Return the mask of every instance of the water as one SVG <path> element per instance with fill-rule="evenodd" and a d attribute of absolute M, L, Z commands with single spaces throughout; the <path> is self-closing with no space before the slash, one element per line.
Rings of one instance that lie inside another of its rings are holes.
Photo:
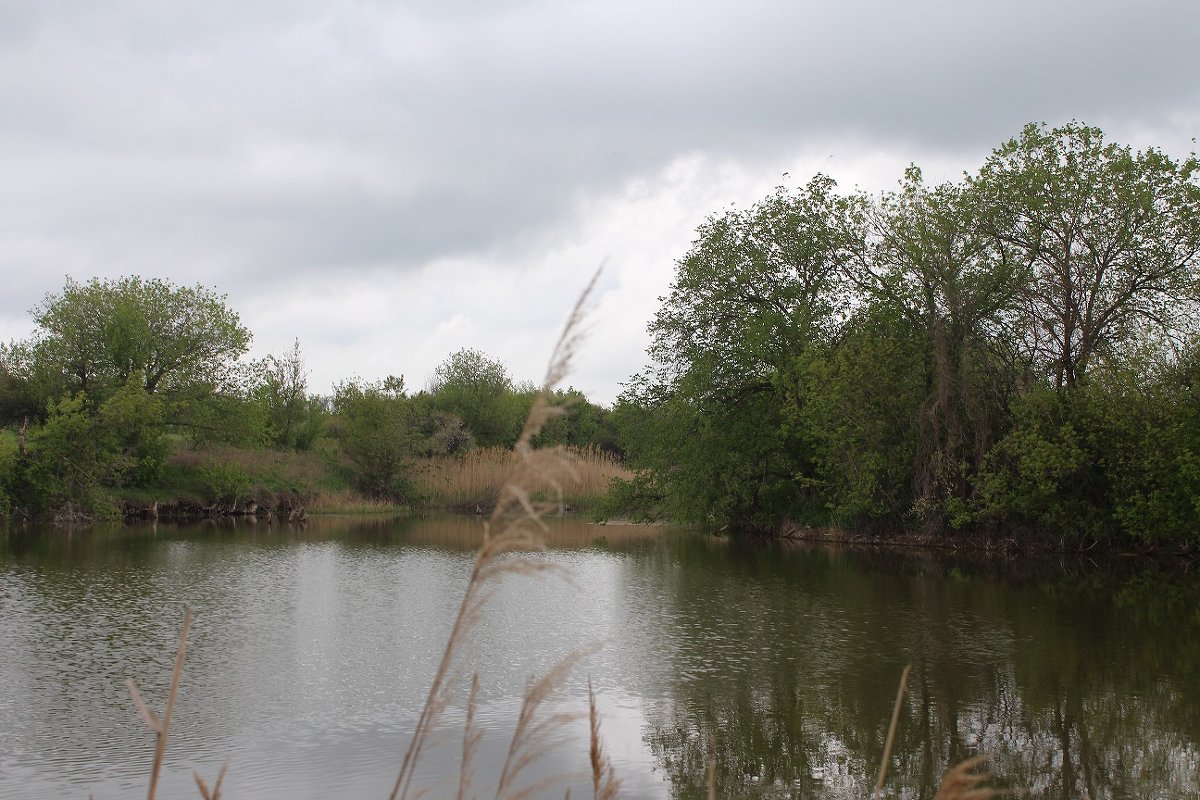
<path fill-rule="evenodd" d="M 1200 592 L 1192 575 L 1175 566 L 1133 562 L 973 562 L 921 554 L 729 543 L 680 531 L 564 521 L 553 526 L 549 559 L 567 569 L 571 580 L 512 578 L 500 586 L 458 667 L 462 678 L 417 778 L 437 796 L 453 796 L 458 780 L 466 686 L 476 670 L 481 682 L 477 720 L 485 733 L 475 759 L 474 791 L 486 795 L 504 760 L 526 683 L 581 647 L 592 647 L 544 712 L 586 712 L 589 675 L 597 695 L 606 743 L 627 797 L 705 797 L 705 763 L 714 757 L 721 796 L 831 798 L 866 797 L 873 787 L 900 671 L 914 665 L 888 780 L 891 797 L 931 798 L 946 767 L 977 752 L 991 753 L 997 785 L 1028 788 L 1033 798 L 1200 797 Z M 164 700 L 185 605 L 195 619 L 159 797 L 196 797 L 192 769 L 211 783 L 227 760 L 224 798 L 384 798 L 389 793 L 462 593 L 481 532 L 473 517 L 427 520 L 315 519 L 304 531 L 256 526 L 176 526 L 0 535 L 0 798 L 119 798 L 144 794 L 154 740 L 129 702 L 123 680 L 132 675 L 153 708 Z M 576 718 L 549 733 L 541 760 L 524 774 L 525 784 L 562 773 L 545 797 L 590 796 L 586 720 Z"/>

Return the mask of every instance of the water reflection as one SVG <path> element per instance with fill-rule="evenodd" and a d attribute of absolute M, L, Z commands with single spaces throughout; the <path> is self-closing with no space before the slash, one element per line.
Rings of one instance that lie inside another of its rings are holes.
<path fill-rule="evenodd" d="M 526 680 L 581 644 L 606 643 L 569 682 L 554 709 L 583 710 L 588 673 L 598 687 L 610 746 L 629 797 L 705 797 L 705 762 L 715 757 L 722 796 L 830 798 L 869 795 L 901 667 L 915 664 L 888 783 L 899 797 L 930 798 L 947 766 L 978 752 L 990 752 L 1002 785 L 1028 787 L 1033 797 L 1200 797 L 1200 593 L 1191 575 L 1170 565 L 975 561 L 915 554 L 736 544 L 674 531 L 562 521 L 551 526 L 549 557 L 571 570 L 573 581 L 520 581 L 503 584 L 462 668 L 482 674 L 480 791 L 503 756 Z M 211 777 L 231 757 L 228 797 L 386 797 L 483 531 L 474 517 L 428 519 L 313 519 L 308 526 L 219 525 L 7 534 L 0 548 L 0 797 L 122 797 L 143 786 L 151 742 L 124 694 L 123 679 L 135 675 L 149 698 L 163 697 L 184 603 L 195 608 L 196 622 L 167 765 L 166 796 L 192 796 L 191 768 Z M 537 775 L 572 770 L 573 795 L 586 794 L 586 726 L 580 722 L 562 731 Z M 456 774 L 461 697 L 447 714 L 447 736 L 420 778 L 429 786 Z"/>
<path fill-rule="evenodd" d="M 1189 575 L 1172 570 L 1051 564 L 976 564 L 928 557 L 759 547 L 746 549 L 692 539 L 679 549 L 680 572 L 668 600 L 685 635 L 675 638 L 670 696 L 651 713 L 649 741 L 679 797 L 704 797 L 705 759 L 715 757 L 724 794 L 750 797 L 867 797 L 874 782 L 897 678 L 906 661 L 915 666 L 888 782 L 905 797 L 931 797 L 946 768 L 975 753 L 990 753 L 1003 785 L 1028 787 L 1031 797 L 1197 797 L 1197 681 L 1197 593 Z"/>

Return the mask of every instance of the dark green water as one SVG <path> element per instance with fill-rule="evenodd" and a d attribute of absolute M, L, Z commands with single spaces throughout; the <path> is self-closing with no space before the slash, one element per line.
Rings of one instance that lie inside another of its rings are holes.
<path fill-rule="evenodd" d="M 979 752 L 991 753 L 997 785 L 1028 788 L 1033 798 L 1200 798 L 1200 583 L 1180 567 L 1133 562 L 970 562 L 917 554 L 729 544 L 676 531 L 562 522 L 553 530 L 550 559 L 570 570 L 572 580 L 514 578 L 502 585 L 464 658 L 462 674 L 481 674 L 479 720 L 485 732 L 477 759 L 476 791 L 485 796 L 508 746 L 525 682 L 579 646 L 602 643 L 576 670 L 548 711 L 584 711 L 588 674 L 597 690 L 606 740 L 628 797 L 704 797 L 706 758 L 715 756 L 722 797 L 866 798 L 874 781 L 901 668 L 914 665 L 889 779 L 890 797 L 931 798 L 946 766 Z M 196 617 L 160 797 L 196 797 L 192 769 L 211 780 L 228 757 L 227 798 L 384 798 L 389 792 L 466 579 L 479 531 L 474 518 L 404 521 L 316 519 L 305 531 L 209 526 L 0 534 L 0 798 L 119 798 L 144 795 L 154 737 L 136 717 L 122 682 L 133 675 L 152 706 L 162 705 L 185 604 Z M 586 724 L 576 721 L 555 732 L 528 782 L 566 771 L 547 797 L 588 797 Z M 419 778 L 439 796 L 454 796 L 465 690 L 446 711 L 443 737 L 425 759 Z"/>

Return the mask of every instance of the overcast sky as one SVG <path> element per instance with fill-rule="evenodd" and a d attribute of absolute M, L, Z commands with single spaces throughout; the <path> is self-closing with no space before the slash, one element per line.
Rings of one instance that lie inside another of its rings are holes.
<path fill-rule="evenodd" d="M 643 363 L 646 327 L 699 223 L 732 204 L 748 206 L 779 184 L 798 185 L 822 170 L 846 188 L 889 189 L 912 161 L 934 179 L 958 177 L 1028 122 L 1082 121 L 1101 126 L 1112 140 L 1186 156 L 1200 127 L 1200 72 L 1195 55 L 1200 3 L 994 0 L 656 2 L 652 0 L 341 2 L 310 0 L 0 0 L 0 340 L 31 334 L 30 308 L 65 281 L 136 274 L 216 287 L 255 335 L 254 354 L 284 353 L 298 336 L 315 392 L 345 377 L 403 374 L 410 388 L 422 388 L 435 365 L 458 348 L 476 347 L 507 363 L 516 378 L 538 380 L 562 320 L 591 273 L 605 261 L 588 342 L 570 382 L 605 403 Z"/>

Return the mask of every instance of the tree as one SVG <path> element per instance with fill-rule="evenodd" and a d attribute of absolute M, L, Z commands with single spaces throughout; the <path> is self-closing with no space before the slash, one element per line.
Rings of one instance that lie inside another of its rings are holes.
<path fill-rule="evenodd" d="M 999 256 L 982 222 L 978 192 L 965 184 L 924 185 L 919 168 L 909 167 L 899 192 L 883 194 L 872 210 L 872 242 L 854 273 L 868 307 L 893 309 L 889 331 L 911 341 L 914 334 L 922 340 L 919 360 L 911 365 L 920 384 L 914 407 L 904 409 L 911 421 L 911 472 L 913 511 L 926 520 L 948 513 L 960 520 L 975 492 L 975 477 L 1002 424 L 1005 392 L 1017 367 L 1011 332 L 1016 316 L 1016 294 L 1024 276 L 1019 264 Z M 875 364 L 863 379 L 876 383 L 891 372 L 887 364 Z M 911 388 L 895 386 L 892 397 L 912 397 Z M 876 349 L 868 345 L 857 352 L 868 355 Z"/>
<path fill-rule="evenodd" d="M 1018 137 L 997 148 L 969 183 L 985 202 L 979 218 L 994 240 L 1001 257 L 1027 266 L 1030 276 L 1021 298 L 1025 310 L 1019 331 L 1028 357 L 1061 391 L 1073 388 L 1097 361 L 1121 357 L 1125 350 L 1153 333 L 1175 343 L 1195 329 L 1197 318 L 1197 269 L 1200 264 L 1200 162 L 1194 154 L 1179 162 L 1152 148 L 1134 153 L 1130 147 L 1105 143 L 1101 130 L 1074 123 L 1055 129 L 1029 124 Z"/>
<path fill-rule="evenodd" d="M 404 394 L 403 379 L 390 376 L 386 380 L 373 383 L 354 381 L 343 383 L 334 388 L 332 432 L 347 463 L 349 476 L 356 489 L 371 497 L 393 500 L 409 500 L 416 492 L 409 475 L 413 457 L 421 451 L 425 441 L 417 427 L 411 403 Z"/>
<path fill-rule="evenodd" d="M 47 513 L 66 514 L 68 519 L 114 516 L 117 511 L 107 491 L 119 485 L 145 485 L 159 477 L 167 451 L 160 429 L 162 405 L 160 400 L 149 394 L 133 379 L 94 409 L 89 409 L 85 395 L 80 393 L 50 404 L 45 423 L 31 430 L 27 452 L 18 463 L 16 500 L 18 505 L 33 517 Z"/>
<path fill-rule="evenodd" d="M 295 339 L 291 353 L 282 357 L 271 355 L 253 365 L 253 385 L 250 394 L 265 410 L 267 425 L 266 438 L 273 446 L 293 449 L 308 449 L 319 433 L 323 416 L 320 406 L 311 402 L 307 394 L 307 373 L 303 364 L 299 340 Z"/>
<path fill-rule="evenodd" d="M 634 494 L 650 499 L 670 516 L 696 521 L 769 528 L 783 516 L 815 514 L 823 502 L 813 493 L 813 451 L 804 429 L 794 424 L 795 409 L 806 397 L 801 382 L 807 360 L 831 346 L 852 304 L 846 279 L 853 256 L 863 248 L 863 207 L 860 199 L 837 196 L 834 181 L 820 175 L 794 194 L 781 189 L 747 211 L 731 211 L 703 223 L 690 251 L 679 261 L 673 288 L 650 326 L 652 366 L 631 380 L 617 414 L 629 463 L 641 471 Z"/>
<path fill-rule="evenodd" d="M 147 394 L 183 401 L 228 389 L 237 382 L 237 361 L 247 350 L 252 336 L 221 296 L 202 286 L 179 287 L 165 280 L 130 277 L 108 280 L 94 279 L 84 285 L 69 279 L 60 294 L 50 294 L 33 312 L 38 329 L 30 343 L 24 378 L 31 382 L 39 374 L 53 375 L 57 385 L 51 399 L 83 391 L 92 402 L 100 402 L 135 378 Z"/>
<path fill-rule="evenodd" d="M 437 408 L 457 415 L 471 432 L 477 444 L 484 446 L 511 445 L 517 437 L 521 423 L 528 409 L 515 391 L 512 380 L 503 364 L 474 349 L 463 349 L 454 353 L 436 367 L 428 389 Z"/>

